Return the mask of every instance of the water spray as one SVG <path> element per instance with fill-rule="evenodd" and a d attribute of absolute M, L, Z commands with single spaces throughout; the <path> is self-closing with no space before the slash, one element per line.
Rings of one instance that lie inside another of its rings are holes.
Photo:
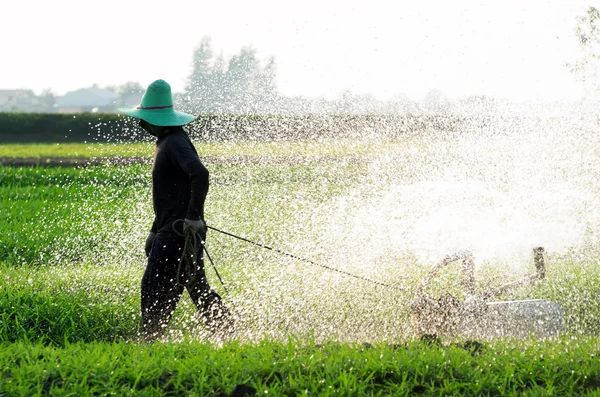
<path fill-rule="evenodd" d="M 539 338 L 558 336 L 563 327 L 564 313 L 558 304 L 540 299 L 509 301 L 488 301 L 510 289 L 533 284 L 546 277 L 544 247 L 537 247 L 532 250 L 536 272 L 526 275 L 520 279 L 495 288 L 488 289 L 479 294 L 475 293 L 474 261 L 471 252 L 461 252 L 447 256 L 440 262 L 434 266 L 420 284 L 411 306 L 412 323 L 417 337 L 429 335 L 456 337 L 461 336 L 483 338 L 512 337 L 528 337 L 532 335 Z M 466 295 L 463 301 L 451 294 L 446 294 L 436 299 L 432 297 L 426 292 L 426 288 L 441 269 L 456 261 L 461 261 L 463 270 L 462 285 Z"/>
<path fill-rule="evenodd" d="M 354 274 L 316 262 L 312 260 L 301 257 L 297 255 L 274 248 L 245 238 L 207 225 L 207 228 L 223 234 L 237 239 L 259 247 L 265 249 L 276 252 L 282 255 L 290 257 L 303 262 L 309 263 L 322 268 L 365 281 L 374 284 L 404 292 L 408 291 L 407 289 L 397 286 L 370 279 L 359 275 Z"/>
<path fill-rule="evenodd" d="M 556 336 L 562 331 L 564 313 L 558 304 L 540 299 L 513 301 L 488 301 L 508 290 L 527 285 L 532 285 L 546 277 L 546 272 L 544 254 L 546 250 L 542 247 L 533 248 L 534 263 L 536 271 L 517 280 L 476 294 L 475 264 L 472 252 L 463 251 L 447 256 L 440 262 L 435 265 L 416 288 L 412 290 L 374 280 L 325 265 L 248 239 L 207 225 L 207 228 L 248 243 L 286 256 L 377 285 L 403 292 L 414 292 L 415 296 L 411 305 L 413 328 L 417 336 L 431 335 L 456 337 L 465 336 L 483 338 L 506 337 L 527 337 L 531 335 L 542 338 Z M 445 267 L 458 260 L 462 265 L 462 275 L 461 284 L 466 294 L 465 300 L 461 301 L 458 297 L 448 294 L 436 299 L 427 294 L 426 289 L 434 277 Z"/>
<path fill-rule="evenodd" d="M 178 223 L 184 223 L 184 219 L 179 219 L 173 222 L 173 230 L 178 235 L 184 237 L 184 246 L 182 250 L 182 255 L 178 263 L 178 267 L 176 283 L 179 285 L 186 287 L 189 285 L 193 284 L 196 279 L 197 265 L 197 257 L 196 253 L 200 243 L 204 250 L 222 286 L 229 296 L 229 292 L 224 283 L 206 247 L 205 242 L 198 233 L 195 233 L 190 231 L 181 233 L 175 226 Z M 183 273 L 189 278 L 185 282 L 181 282 L 180 278 L 182 266 L 185 269 Z"/>

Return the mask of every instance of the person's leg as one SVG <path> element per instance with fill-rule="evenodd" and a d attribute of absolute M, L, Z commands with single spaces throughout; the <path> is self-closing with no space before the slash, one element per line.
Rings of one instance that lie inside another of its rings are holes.
<path fill-rule="evenodd" d="M 172 235 L 159 233 L 155 239 L 145 272 L 142 279 L 141 290 L 142 330 L 145 339 L 150 342 L 159 338 L 164 332 L 183 292 L 183 287 L 176 284 L 178 262 L 181 255 L 181 242 Z"/>
<path fill-rule="evenodd" d="M 211 289 L 205 274 L 203 255 L 203 247 L 200 245 L 197 255 L 198 261 L 195 282 L 187 287 L 188 293 L 195 304 L 203 320 L 210 331 L 214 333 L 222 333 L 233 334 L 234 330 L 233 318 L 230 311 L 224 304 L 222 299 L 218 293 Z"/>

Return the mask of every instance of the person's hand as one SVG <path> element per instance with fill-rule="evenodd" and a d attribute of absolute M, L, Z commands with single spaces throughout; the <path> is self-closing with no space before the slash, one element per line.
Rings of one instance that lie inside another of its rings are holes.
<path fill-rule="evenodd" d="M 147 237 L 145 243 L 145 249 L 146 257 L 149 257 L 153 244 L 154 241 L 156 237 L 156 233 L 152 232 L 150 232 Z"/>
<path fill-rule="evenodd" d="M 206 227 L 206 226 L 203 220 L 201 219 L 197 220 L 193 220 L 186 218 L 183 225 L 183 230 L 184 234 L 186 234 L 188 230 L 193 233 L 205 232 L 204 231 Z"/>

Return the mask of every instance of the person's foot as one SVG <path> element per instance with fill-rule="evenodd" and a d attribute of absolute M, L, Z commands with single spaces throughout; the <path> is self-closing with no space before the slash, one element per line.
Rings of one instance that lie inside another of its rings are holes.
<path fill-rule="evenodd" d="M 222 343 L 230 341 L 236 339 L 237 335 L 236 329 L 233 321 L 224 323 L 212 331 L 212 336 L 216 342 Z"/>
<path fill-rule="evenodd" d="M 237 335 L 235 324 L 233 317 L 227 308 L 220 302 L 217 308 L 213 306 L 214 311 L 212 309 L 209 316 L 207 316 L 206 321 L 208 327 L 214 338 L 222 341 L 226 341 L 235 339 Z"/>

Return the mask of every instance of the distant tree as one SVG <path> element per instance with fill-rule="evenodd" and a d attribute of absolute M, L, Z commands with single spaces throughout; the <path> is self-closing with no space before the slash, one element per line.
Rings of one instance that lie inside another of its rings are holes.
<path fill-rule="evenodd" d="M 265 66 L 259 73 L 257 77 L 256 88 L 256 93 L 260 101 L 266 110 L 270 110 L 271 114 L 276 106 L 278 96 L 276 79 L 277 71 L 277 66 L 274 57 L 270 57 L 267 61 Z"/>
<path fill-rule="evenodd" d="M 577 17 L 577 25 L 575 29 L 575 34 L 578 40 L 582 54 L 580 58 L 574 62 L 567 64 L 571 72 L 573 72 L 582 83 L 584 87 L 589 94 L 597 94 L 600 90 L 600 11 L 594 7 L 590 6 L 587 10 L 585 15 Z"/>
<path fill-rule="evenodd" d="M 243 47 L 239 54 L 234 55 L 229 61 L 225 82 L 225 92 L 231 106 L 231 110 L 235 112 L 248 113 L 254 111 L 258 105 L 256 100 L 258 99 L 257 87 L 257 83 L 260 78 L 260 64 L 254 49 L 250 47 Z"/>
<path fill-rule="evenodd" d="M 469 95 L 471 96 L 464 97 L 456 101 L 457 109 L 458 110 L 465 113 L 481 115 L 497 111 L 498 107 L 498 103 L 495 98 L 484 95 Z"/>
<path fill-rule="evenodd" d="M 447 111 L 450 104 L 450 102 L 445 94 L 441 90 L 437 89 L 433 89 L 428 92 L 423 99 L 422 104 L 424 110 L 435 113 L 438 113 Z"/>
<path fill-rule="evenodd" d="M 39 97 L 40 105 L 40 107 L 43 111 L 52 112 L 56 103 L 56 97 L 54 93 L 53 93 L 51 89 L 45 89 L 41 94 Z"/>
<path fill-rule="evenodd" d="M 128 106 L 136 105 L 140 101 L 145 89 L 139 82 L 128 81 L 128 82 L 115 86 L 107 86 L 106 89 L 112 91 L 118 95 L 118 105 L 130 105 Z M 93 87 L 98 88 L 97 83 Z"/>
<path fill-rule="evenodd" d="M 183 100 L 185 109 L 197 113 L 251 113 L 264 112 L 273 108 L 277 100 L 276 73 L 277 69 L 274 57 L 269 58 L 263 68 L 254 48 L 246 46 L 226 61 L 222 54 L 215 58 L 211 45 L 211 40 L 210 36 L 205 36 L 193 53 L 193 60 L 192 71 L 188 79 Z"/>
<path fill-rule="evenodd" d="M 222 53 L 214 60 L 212 71 L 212 99 L 211 109 L 213 113 L 223 113 L 227 111 L 227 101 L 226 94 L 223 89 L 226 85 L 226 62 Z"/>
<path fill-rule="evenodd" d="M 355 97 L 351 90 L 347 89 L 341 94 L 339 99 L 336 104 L 337 112 L 343 114 L 351 114 L 354 112 L 355 102 Z"/>
<path fill-rule="evenodd" d="M 127 95 L 143 93 L 146 89 L 138 82 L 134 82 L 130 81 L 125 83 L 114 88 L 113 91 L 120 95 Z"/>
<path fill-rule="evenodd" d="M 204 36 L 196 49 L 194 50 L 193 57 L 192 71 L 188 79 L 185 91 L 189 99 L 190 111 L 201 113 L 211 112 L 211 102 L 216 88 L 214 78 L 212 64 L 213 53 L 211 45 L 211 40 L 210 36 Z"/>
<path fill-rule="evenodd" d="M 388 113 L 401 114 L 407 113 L 414 110 L 415 104 L 410 99 L 407 95 L 401 93 L 395 95 L 386 102 L 386 110 Z"/>

